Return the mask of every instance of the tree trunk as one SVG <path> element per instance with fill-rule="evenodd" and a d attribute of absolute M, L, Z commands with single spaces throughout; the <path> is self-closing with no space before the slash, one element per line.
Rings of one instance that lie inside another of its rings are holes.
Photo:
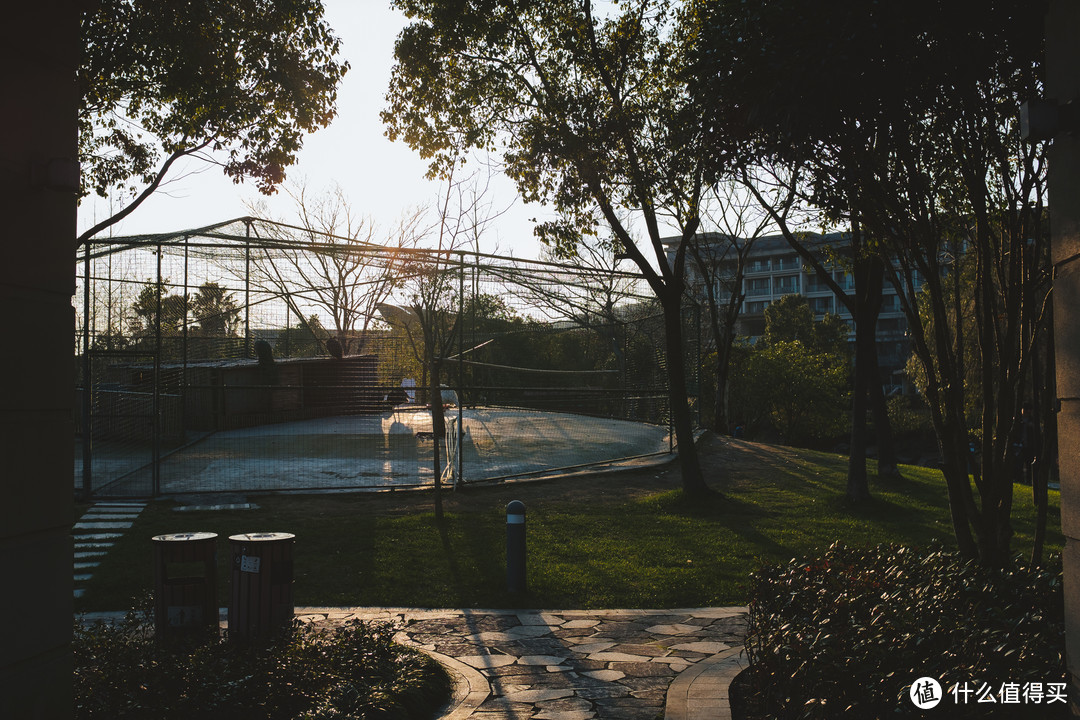
<path fill-rule="evenodd" d="M 874 372 L 873 380 L 880 382 L 876 370 L 876 325 L 882 298 L 884 268 L 878 256 L 865 254 L 861 237 L 861 229 L 857 221 L 852 221 L 853 278 L 855 283 L 854 304 L 852 314 L 855 325 L 855 360 L 852 404 L 851 433 L 847 485 L 847 499 L 855 503 L 864 502 L 870 498 L 866 468 L 866 421 L 867 399 L 871 381 L 870 372 Z"/>
<path fill-rule="evenodd" d="M 898 479 L 902 477 L 899 470 L 894 439 L 881 377 L 876 346 L 875 342 L 875 352 L 870 356 L 871 366 L 869 370 L 870 384 L 868 389 L 871 394 L 870 400 L 871 410 L 873 414 L 878 453 L 877 465 L 879 478 L 886 479 Z"/>
<path fill-rule="evenodd" d="M 859 332 L 863 324 L 860 320 L 856 325 L 856 350 L 852 404 L 851 433 L 846 495 L 849 501 L 855 503 L 862 503 L 870 498 L 866 468 L 866 447 L 867 375 L 868 364 L 866 360 L 867 354 L 865 331 Z"/>
<path fill-rule="evenodd" d="M 665 325 L 665 339 L 668 374 L 670 411 L 675 432 L 683 489 L 688 495 L 697 496 L 706 494 L 709 490 L 703 479 L 699 458 L 694 440 L 692 418 L 687 398 L 681 311 L 681 296 L 677 293 L 670 293 L 661 298 Z"/>
<path fill-rule="evenodd" d="M 428 355 L 429 399 L 432 421 L 433 463 L 434 483 L 434 501 L 436 521 L 441 523 L 443 519 L 443 513 L 441 487 L 441 477 L 442 469 L 441 464 L 440 449 L 445 433 L 445 424 L 440 387 L 440 367 L 438 363 L 429 351 Z M 433 343 L 428 343 L 428 348 L 433 347 Z"/>
<path fill-rule="evenodd" d="M 713 420 L 713 431 L 722 434 L 731 434 L 727 414 L 727 387 L 730 370 L 730 365 L 727 359 L 720 360 L 718 354 L 718 363 L 715 376 L 716 389 L 714 401 Z"/>
<path fill-rule="evenodd" d="M 1038 435 L 1039 440 L 1035 447 L 1036 457 L 1031 473 L 1033 500 L 1036 510 L 1036 524 L 1030 563 L 1041 566 L 1047 526 L 1048 506 L 1048 485 L 1056 467 L 1054 460 L 1057 456 L 1057 413 L 1053 411 L 1051 405 L 1057 397 L 1055 361 L 1054 333 L 1050 330 L 1046 335 L 1046 353 L 1041 363 L 1039 357 L 1033 360 L 1034 375 L 1033 414 L 1037 429 L 1040 421 L 1045 417 L 1045 423 Z M 1047 327 L 1054 328 L 1053 303 L 1048 309 Z M 1042 363 L 1045 363 L 1045 380 L 1041 377 L 1044 371 Z M 1039 348 L 1036 340 L 1035 349 Z"/>

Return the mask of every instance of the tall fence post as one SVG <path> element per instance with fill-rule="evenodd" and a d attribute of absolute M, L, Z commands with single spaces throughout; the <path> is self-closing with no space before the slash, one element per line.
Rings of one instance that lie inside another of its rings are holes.
<path fill-rule="evenodd" d="M 92 467 L 92 441 L 91 424 L 92 420 L 91 403 L 91 380 L 92 364 L 90 358 L 90 320 L 91 304 L 90 293 L 91 271 L 91 253 L 92 241 L 88 238 L 85 243 L 83 303 L 83 318 L 82 399 L 81 415 L 82 419 L 82 496 L 87 500 L 93 492 Z"/>
<path fill-rule="evenodd" d="M 465 349 L 464 340 L 465 336 L 464 331 L 465 318 L 464 313 L 464 294 L 465 254 L 463 250 L 459 256 L 460 267 L 459 280 L 459 313 L 458 328 L 459 332 L 458 367 L 458 395 L 457 432 L 455 436 L 457 444 L 456 454 L 457 464 L 457 474 L 455 487 L 463 482 L 463 405 L 465 396 L 464 391 L 464 357 Z"/>
<path fill-rule="evenodd" d="M 159 241 L 157 248 L 155 340 L 155 348 L 153 366 L 152 415 L 152 495 L 156 498 L 160 493 L 160 460 L 162 425 L 161 398 L 161 384 L 162 320 L 164 285 L 162 277 L 162 267 L 163 245 Z"/>

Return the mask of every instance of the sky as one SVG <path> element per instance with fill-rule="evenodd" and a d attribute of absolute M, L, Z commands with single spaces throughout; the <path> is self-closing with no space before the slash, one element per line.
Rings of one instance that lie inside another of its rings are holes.
<path fill-rule="evenodd" d="M 403 142 L 392 143 L 386 138 L 380 116 L 392 66 L 394 41 L 406 22 L 404 16 L 389 9 L 387 0 L 325 0 L 326 19 L 342 41 L 342 56 L 352 65 L 339 88 L 338 115 L 330 126 L 306 137 L 296 164 L 287 169 L 288 182 L 303 180 L 309 192 L 340 185 L 355 210 L 371 217 L 378 226 L 389 229 L 404 213 L 421 205 L 430 205 L 438 193 L 438 184 L 423 179 L 428 165 Z M 112 227 L 112 235 L 167 232 L 204 226 L 250 214 L 244 202 L 264 200 L 272 219 L 295 220 L 292 202 L 282 191 L 271 197 L 262 196 L 252 184 L 235 185 L 218 167 L 193 160 L 169 173 L 171 180 L 123 221 Z M 522 258 L 539 257 L 540 245 L 533 236 L 531 218 L 545 215 L 544 209 L 522 204 L 511 181 L 500 175 L 490 191 L 493 207 L 510 209 L 497 219 L 480 245 L 483 252 L 511 253 Z M 112 214 L 108 200 L 88 196 L 79 209 L 79 232 Z"/>

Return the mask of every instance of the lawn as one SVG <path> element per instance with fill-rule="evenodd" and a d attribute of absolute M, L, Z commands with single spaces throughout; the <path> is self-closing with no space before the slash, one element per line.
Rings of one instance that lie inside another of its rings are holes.
<path fill-rule="evenodd" d="M 472 488 L 446 496 L 444 523 L 435 522 L 431 492 L 417 492 L 252 496 L 258 510 L 176 512 L 174 500 L 154 501 L 104 559 L 75 608 L 80 611 L 124 609 L 153 586 L 151 536 L 172 532 L 207 531 L 218 533 L 219 605 L 228 605 L 230 558 L 229 535 L 248 532 L 288 532 L 296 534 L 294 600 L 297 606 L 415 606 L 419 607 L 654 608 L 745 604 L 747 575 L 762 563 L 775 563 L 822 550 L 838 539 L 854 547 L 887 543 L 954 546 L 944 483 L 938 470 L 903 466 L 903 480 L 879 481 L 871 468 L 872 502 L 852 508 L 843 500 L 847 458 L 824 453 L 713 438 L 702 450 L 708 482 L 721 493 L 705 502 L 688 502 L 680 492 L 677 466 L 584 478 Z M 505 506 L 515 498 L 527 504 L 528 593 L 515 597 L 505 591 Z M 1035 524 L 1030 488 L 1016 485 L 1013 549 L 1028 556 Z M 1059 494 L 1051 490 L 1047 552 L 1061 551 Z"/>

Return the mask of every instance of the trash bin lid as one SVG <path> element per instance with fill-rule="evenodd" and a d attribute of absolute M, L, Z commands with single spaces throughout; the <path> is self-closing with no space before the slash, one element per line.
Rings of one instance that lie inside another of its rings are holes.
<path fill-rule="evenodd" d="M 267 542 L 280 541 L 294 539 L 295 535 L 290 533 L 272 532 L 265 532 L 261 533 L 251 533 L 229 536 L 230 541 L 247 543 L 256 542 Z"/>
<path fill-rule="evenodd" d="M 216 533 L 208 532 L 188 532 L 186 533 L 176 533 L 153 536 L 151 541 L 158 542 L 181 542 L 205 540 L 213 539 L 218 537 Z"/>

